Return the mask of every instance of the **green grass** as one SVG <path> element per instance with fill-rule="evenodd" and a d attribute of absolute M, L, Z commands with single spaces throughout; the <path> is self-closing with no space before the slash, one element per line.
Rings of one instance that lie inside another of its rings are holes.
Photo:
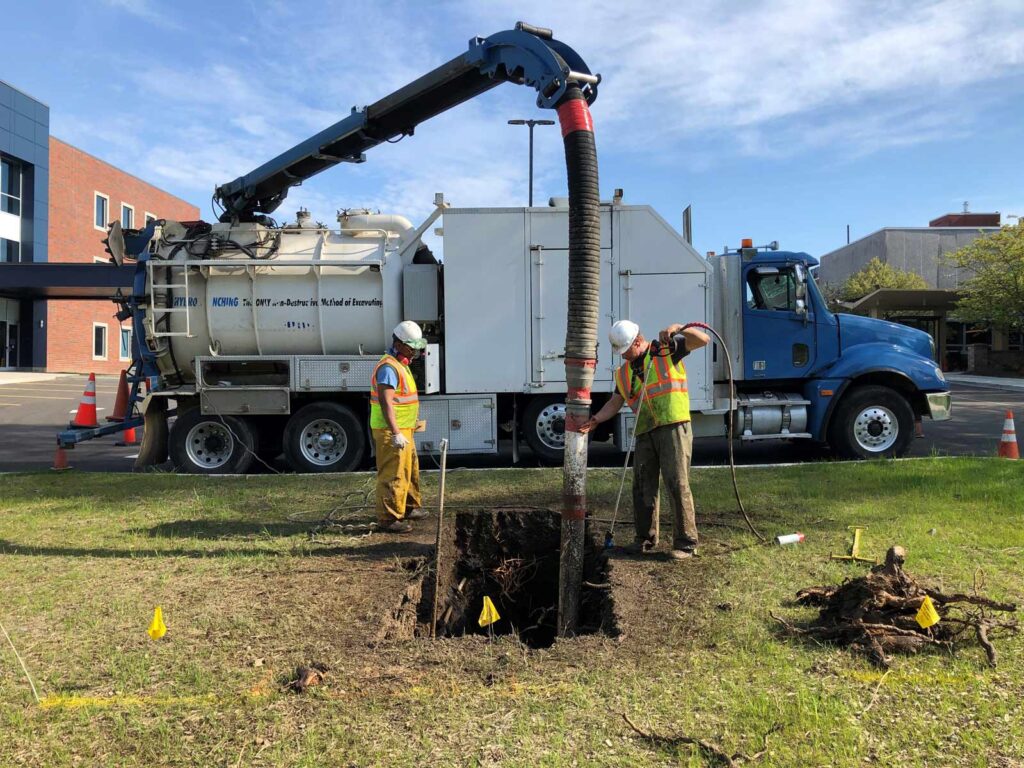
<path fill-rule="evenodd" d="M 956 653 L 898 657 L 888 676 L 845 651 L 781 637 L 769 610 L 800 621 L 814 612 L 788 604 L 797 589 L 861 574 L 865 567 L 830 561 L 827 555 L 847 549 L 847 524 L 866 524 L 865 550 L 880 557 L 893 542 L 908 548 L 908 572 L 966 592 L 978 578 L 993 599 L 1020 601 L 1024 594 L 1024 464 L 994 460 L 935 460 L 740 470 L 741 491 L 756 523 L 767 535 L 804 531 L 806 543 L 783 548 L 754 546 L 735 508 L 727 471 L 702 469 L 693 476 L 704 557 L 692 562 L 615 559 L 613 595 L 625 634 L 619 639 L 590 637 L 531 652 L 507 637 L 490 644 L 479 638 L 370 644 L 383 616 L 396 604 L 410 577 L 402 560 L 425 553 L 427 536 L 406 541 L 335 530 L 310 535 L 310 525 L 288 519 L 296 512 L 312 520 L 341 502 L 347 492 L 367 486 L 368 476 L 211 479 L 157 475 L 44 474 L 0 476 L 0 616 L 50 705 L 37 706 L 9 646 L 0 645 L 0 765 L 93 766 L 552 765 L 708 765 L 706 755 L 670 737 L 682 734 L 718 743 L 728 752 L 761 750 L 763 734 L 775 727 L 759 765 L 1024 765 L 1024 638 L 999 637 L 1000 666 L 989 670 L 980 648 L 969 645 Z M 447 501 L 450 506 L 558 506 L 560 471 L 450 472 Z M 312 661 L 329 664 L 327 682 L 301 696 L 281 690 L 297 664 Z M 590 479 L 591 508 L 608 517 L 618 484 L 614 471 L 594 470 Z M 144 634 L 155 605 L 162 605 L 169 635 L 155 643 Z M 653 743 L 635 735 L 623 722 L 621 712 L 666 739 Z M 369 522 L 373 514 L 347 508 L 343 522 Z M 628 522 L 616 531 L 619 544 L 632 537 Z M 436 473 L 426 477 L 428 499 L 435 493 Z"/>

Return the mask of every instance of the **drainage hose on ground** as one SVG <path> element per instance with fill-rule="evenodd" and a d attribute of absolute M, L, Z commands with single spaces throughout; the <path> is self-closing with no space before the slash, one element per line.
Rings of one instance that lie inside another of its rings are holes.
<path fill-rule="evenodd" d="M 591 116 L 582 92 L 576 85 L 569 85 L 557 108 L 564 143 L 569 191 L 569 245 L 568 310 L 565 361 L 567 388 L 559 585 L 558 630 L 560 636 L 572 635 L 576 629 L 582 580 L 586 501 L 587 437 L 578 430 L 590 417 L 591 391 L 596 366 L 600 281 L 600 207 L 596 147 Z"/>

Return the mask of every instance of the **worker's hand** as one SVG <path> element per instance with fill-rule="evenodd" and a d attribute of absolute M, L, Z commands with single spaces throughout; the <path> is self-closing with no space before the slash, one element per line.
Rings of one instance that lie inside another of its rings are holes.
<path fill-rule="evenodd" d="M 671 345 L 672 337 L 683 329 L 683 325 L 678 323 L 674 323 L 659 332 L 659 342 L 664 346 Z"/>
<path fill-rule="evenodd" d="M 599 423 L 596 418 L 591 417 L 580 426 L 578 431 L 582 434 L 586 434 L 596 427 Z"/>
<path fill-rule="evenodd" d="M 391 444 L 395 449 L 404 449 L 409 443 L 409 441 L 403 433 L 397 432 L 392 435 Z"/>

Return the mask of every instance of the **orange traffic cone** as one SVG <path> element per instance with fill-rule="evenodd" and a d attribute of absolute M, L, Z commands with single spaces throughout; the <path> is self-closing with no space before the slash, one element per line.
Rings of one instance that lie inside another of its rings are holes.
<path fill-rule="evenodd" d="M 98 427 L 96 403 L 96 385 L 95 374 L 91 373 L 75 416 L 71 424 L 72 427 Z"/>
<path fill-rule="evenodd" d="M 58 444 L 55 454 L 53 466 L 50 469 L 57 471 L 70 469 L 67 460 L 66 450 Z"/>
<path fill-rule="evenodd" d="M 1019 454 L 1012 411 L 1007 409 L 1004 423 L 1003 430 L 998 453 L 999 457 L 1011 459 L 1019 459 Z"/>
<path fill-rule="evenodd" d="M 122 437 L 119 441 L 115 442 L 115 446 L 121 447 L 128 446 L 133 446 L 139 444 L 136 435 L 135 427 L 131 427 L 123 431 Z"/>
<path fill-rule="evenodd" d="M 127 382 L 126 371 L 122 370 L 120 375 L 113 414 L 105 419 L 111 422 L 121 422 L 126 418 L 128 405 L 129 391 Z"/>

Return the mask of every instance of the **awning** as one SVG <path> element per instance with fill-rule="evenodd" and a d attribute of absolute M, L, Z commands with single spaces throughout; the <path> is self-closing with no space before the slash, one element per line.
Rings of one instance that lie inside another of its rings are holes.
<path fill-rule="evenodd" d="M 855 301 L 849 302 L 840 302 L 841 306 L 854 313 L 864 314 L 872 310 L 885 311 L 904 311 L 927 310 L 939 313 L 949 312 L 955 309 L 955 305 L 960 296 L 958 291 L 943 289 L 893 289 L 879 289 Z"/>
<path fill-rule="evenodd" d="M 112 299 L 118 292 L 131 293 L 135 271 L 135 264 L 118 267 L 112 264 L 50 263 L 0 263 L 0 297 L 16 299 L 62 299 L 85 300 Z"/>

